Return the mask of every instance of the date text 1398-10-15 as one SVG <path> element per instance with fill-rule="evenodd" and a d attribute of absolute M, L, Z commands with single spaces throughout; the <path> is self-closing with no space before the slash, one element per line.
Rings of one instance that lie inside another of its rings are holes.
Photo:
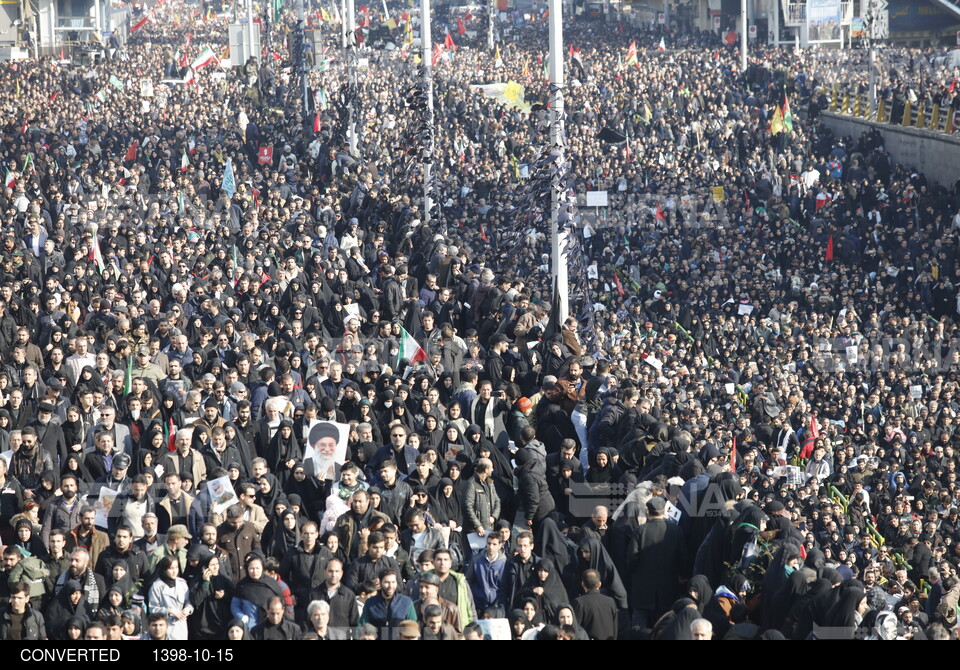
<path fill-rule="evenodd" d="M 234 656 L 232 649 L 214 648 L 200 648 L 188 649 L 166 648 L 155 648 L 153 652 L 155 662 L 166 661 L 227 662 L 231 662 Z"/>

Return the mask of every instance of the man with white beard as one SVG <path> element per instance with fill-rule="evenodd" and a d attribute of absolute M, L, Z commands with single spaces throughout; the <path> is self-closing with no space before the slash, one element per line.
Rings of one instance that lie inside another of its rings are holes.
<path fill-rule="evenodd" d="M 51 459 L 58 473 L 67 456 L 67 447 L 62 429 L 54 419 L 54 404 L 47 400 L 39 402 L 36 418 L 28 424 L 36 430 L 39 446 L 50 454 Z"/>

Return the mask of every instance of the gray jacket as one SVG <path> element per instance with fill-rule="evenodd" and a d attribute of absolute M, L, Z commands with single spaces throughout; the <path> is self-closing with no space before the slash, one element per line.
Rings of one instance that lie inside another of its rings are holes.
<path fill-rule="evenodd" d="M 477 527 L 482 527 L 486 530 L 491 530 L 489 518 L 499 519 L 501 508 L 501 502 L 491 480 L 480 482 L 475 476 L 467 489 L 464 501 L 465 524 L 469 531 L 475 531 Z"/>

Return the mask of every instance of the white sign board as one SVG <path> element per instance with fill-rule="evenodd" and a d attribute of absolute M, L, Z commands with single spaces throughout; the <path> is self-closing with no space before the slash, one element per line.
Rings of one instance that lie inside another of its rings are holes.
<path fill-rule="evenodd" d="M 586 207 L 608 207 L 608 192 L 605 190 L 601 191 L 586 191 Z"/>

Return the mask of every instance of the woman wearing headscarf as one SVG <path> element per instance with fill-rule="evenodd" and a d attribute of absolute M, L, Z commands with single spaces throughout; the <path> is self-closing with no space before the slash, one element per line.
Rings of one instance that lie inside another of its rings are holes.
<path fill-rule="evenodd" d="M 157 568 L 157 578 L 149 589 L 148 604 L 150 613 L 160 612 L 167 615 L 168 623 L 168 640 L 184 640 L 188 639 L 187 617 L 194 611 L 190 601 L 188 584 L 180 575 L 180 564 L 176 556 L 170 555 L 161 558 Z"/>
<path fill-rule="evenodd" d="M 761 596 L 762 611 L 761 622 L 765 628 L 778 627 L 765 625 L 770 621 L 776 606 L 778 594 L 787 584 L 791 575 L 800 567 L 801 552 L 799 543 L 791 539 L 786 539 L 774 555 L 764 574 Z"/>
<path fill-rule="evenodd" d="M 93 366 L 87 365 L 82 368 L 78 376 L 77 387 L 83 385 L 95 392 L 98 390 L 106 395 L 108 393 L 105 385 L 100 375 Z"/>
<path fill-rule="evenodd" d="M 701 614 L 695 601 L 689 598 L 682 598 L 673 603 L 670 611 L 663 615 L 654 627 L 654 633 L 651 639 L 683 641 L 692 641 L 691 623 L 702 615 Z"/>
<path fill-rule="evenodd" d="M 78 491 L 81 495 L 87 492 L 94 479 L 87 470 L 83 461 L 82 455 L 73 453 L 67 456 L 60 473 L 61 478 L 68 473 L 77 477 L 78 487 Z"/>
<path fill-rule="evenodd" d="M 710 601 L 713 596 L 713 590 L 709 581 L 705 576 L 700 574 L 692 576 L 687 584 L 687 591 L 688 597 L 696 603 L 698 611 L 702 614 L 706 606 Z"/>
<path fill-rule="evenodd" d="M 448 423 L 443 432 L 441 438 L 436 446 L 438 454 L 442 460 L 448 460 L 454 457 L 458 453 L 467 448 L 466 439 L 456 424 Z"/>
<path fill-rule="evenodd" d="M 293 422 L 288 419 L 284 419 L 280 423 L 275 435 L 271 438 L 265 455 L 270 471 L 278 477 L 281 482 L 286 482 L 290 476 L 291 469 L 298 461 L 302 461 L 303 454 L 294 435 Z"/>
<path fill-rule="evenodd" d="M 231 603 L 231 612 L 236 617 L 247 616 L 247 624 L 252 627 L 264 620 L 269 602 L 274 597 L 283 598 L 283 593 L 277 581 L 264 576 L 263 571 L 263 559 L 255 555 L 247 558 L 245 565 L 245 577 L 238 582 L 234 591 L 234 597 Z"/>
<path fill-rule="evenodd" d="M 278 480 L 273 474 L 268 472 L 260 477 L 257 483 L 259 487 L 259 489 L 256 495 L 258 504 L 262 507 L 267 514 L 273 514 L 276 501 L 283 494 L 282 489 Z"/>
<path fill-rule="evenodd" d="M 590 484 L 607 484 L 616 482 L 619 479 L 621 472 L 618 465 L 612 461 L 610 450 L 605 447 L 598 450 L 594 458 L 594 462 L 589 468 L 585 477 L 585 481 Z"/>
<path fill-rule="evenodd" d="M 176 416 L 179 409 L 180 403 L 175 392 L 171 390 L 167 390 L 163 392 L 159 406 L 161 420 L 163 425 L 168 425 L 172 419 L 176 423 Z"/>
<path fill-rule="evenodd" d="M 791 606 L 780 629 L 785 637 L 792 640 L 805 639 L 812 629 L 813 609 L 815 602 L 832 588 L 828 579 L 820 578 L 809 584 L 806 592 L 795 602 Z"/>
<path fill-rule="evenodd" d="M 201 561 L 198 571 L 190 581 L 190 600 L 194 607 L 194 612 L 189 619 L 188 626 L 190 639 L 207 640 L 221 639 L 232 616 L 230 604 L 232 599 L 233 585 L 229 579 L 220 573 L 220 558 L 211 554 Z"/>
<path fill-rule="evenodd" d="M 78 408 L 72 406 L 67 409 L 66 418 L 61 424 L 61 428 L 64 438 L 64 442 L 67 446 L 68 451 L 73 451 L 72 446 L 85 444 L 86 431 Z"/>
<path fill-rule="evenodd" d="M 281 513 L 265 546 L 265 556 L 272 556 L 281 561 L 289 550 L 297 546 L 300 541 L 300 524 L 297 514 L 291 509 L 287 508 Z"/>
<path fill-rule="evenodd" d="M 614 599 L 619 610 L 623 611 L 629 608 L 627 593 L 617 569 L 614 565 L 606 549 L 597 537 L 583 537 L 578 547 L 579 561 L 576 575 L 582 575 L 585 570 L 590 569 L 596 570 L 600 576 L 602 593 Z M 572 585 L 572 591 L 571 596 L 577 596 L 576 590 L 579 586 L 579 578 Z"/>
<path fill-rule="evenodd" d="M 35 557 L 42 560 L 47 556 L 47 551 L 43 544 L 39 534 L 36 530 L 32 522 L 27 517 L 18 517 L 14 523 L 15 537 L 13 544 L 20 552 L 23 557 Z"/>
<path fill-rule="evenodd" d="M 831 628 L 830 635 L 831 639 L 854 639 L 857 631 L 869 607 L 866 595 L 861 588 L 854 586 L 843 586 L 838 601 L 827 614 L 826 625 Z"/>
<path fill-rule="evenodd" d="M 566 584 L 578 582 L 580 576 L 571 573 L 577 562 L 578 555 L 577 546 L 562 533 L 557 523 L 552 518 L 547 518 L 541 524 L 541 543 L 536 552 L 543 558 L 549 559 L 554 566 L 561 581 Z"/>
<path fill-rule="evenodd" d="M 536 599 L 532 597 L 526 597 L 521 599 L 520 604 L 520 608 L 523 612 L 527 622 L 532 627 L 539 628 L 543 626 L 544 622 L 543 614 Z"/>
<path fill-rule="evenodd" d="M 521 640 L 524 633 L 534 628 L 523 609 L 513 609 L 510 614 L 509 619 L 512 637 L 513 640 Z"/>
<path fill-rule="evenodd" d="M 575 613 L 572 606 L 568 604 L 562 604 L 557 608 L 555 618 L 556 625 L 563 627 L 569 627 L 573 629 L 574 633 L 573 640 L 590 640 L 589 635 L 577 622 Z"/>
<path fill-rule="evenodd" d="M 770 606 L 766 609 L 767 615 L 762 628 L 782 630 L 789 614 L 810 590 L 810 583 L 807 575 L 813 576 L 812 572 L 803 569 L 799 569 L 791 573 L 787 581 L 776 594 Z"/>
<path fill-rule="evenodd" d="M 463 516 L 462 501 L 452 479 L 448 477 L 442 477 L 430 497 L 431 507 L 436 525 L 450 527 L 450 543 L 456 542 L 462 546 L 460 533 L 454 529 L 463 527 Z"/>
<path fill-rule="evenodd" d="M 82 619 L 84 628 L 93 618 L 93 608 L 87 601 L 86 595 L 79 581 L 69 579 L 47 607 L 44 616 L 48 637 L 52 640 L 66 640 L 66 623 L 73 618 Z"/>
<path fill-rule="evenodd" d="M 537 563 L 534 570 L 524 585 L 520 594 L 522 598 L 532 598 L 537 604 L 537 608 L 545 619 L 553 619 L 560 605 L 566 601 L 566 592 L 556 567 L 550 559 L 542 558 Z"/>
<path fill-rule="evenodd" d="M 711 622 L 716 639 L 722 639 L 731 627 L 746 620 L 748 613 L 744 601 L 749 593 L 750 587 L 749 582 L 743 575 L 735 574 L 725 584 L 718 587 L 705 607 L 703 616 Z"/>
<path fill-rule="evenodd" d="M 419 432 L 421 439 L 420 450 L 422 452 L 429 448 L 437 449 L 444 438 L 444 431 L 440 424 L 440 420 L 436 412 L 431 412 L 424 417 L 424 426 Z"/>
<path fill-rule="evenodd" d="M 386 415 L 385 421 L 381 423 L 381 430 L 383 434 L 389 434 L 390 427 L 394 425 L 401 425 L 405 428 L 408 435 L 415 432 L 412 417 L 405 404 L 396 399 Z"/>
<path fill-rule="evenodd" d="M 742 512 L 735 518 L 731 526 L 732 536 L 727 552 L 723 562 L 734 566 L 739 566 L 743 555 L 744 547 L 749 544 L 765 529 L 768 518 L 765 512 L 757 506 L 751 504 L 744 508 Z"/>

